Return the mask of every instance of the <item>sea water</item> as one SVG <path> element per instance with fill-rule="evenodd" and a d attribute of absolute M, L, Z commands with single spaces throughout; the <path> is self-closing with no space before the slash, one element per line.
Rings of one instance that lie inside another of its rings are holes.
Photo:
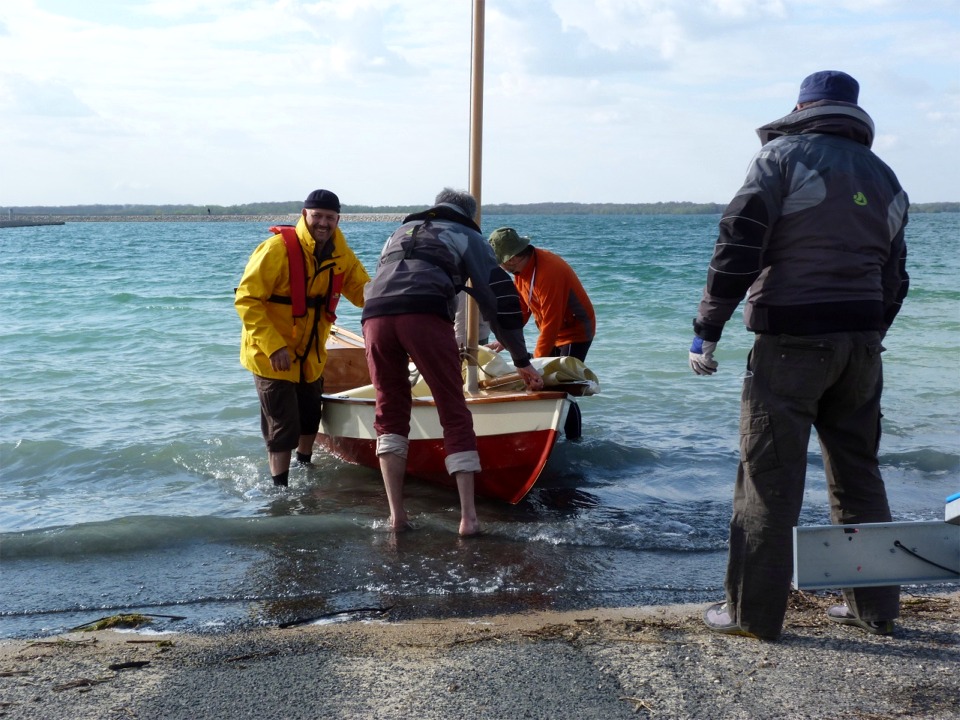
<path fill-rule="evenodd" d="M 480 501 L 483 537 L 459 540 L 457 497 L 452 491 L 409 481 L 405 492 L 415 530 L 395 536 L 384 529 L 387 506 L 378 471 L 348 465 L 317 450 L 314 467 L 293 469 L 288 490 L 272 487 L 259 427 L 257 400 L 251 376 L 238 363 L 240 324 L 231 299 L 250 251 L 269 234 L 267 222 L 84 223 L 0 230 L 0 401 L 0 638 L 53 634 L 117 612 L 152 614 L 158 627 L 206 630 L 295 622 L 328 614 L 391 608 L 388 617 L 475 615 L 499 611 L 705 601 L 720 598 L 738 443 L 738 402 L 750 339 L 737 312 L 718 346 L 719 373 L 697 378 L 686 364 L 692 324 L 716 233 L 717 216 L 486 216 L 484 231 L 507 224 L 570 261 L 595 304 L 599 330 L 586 364 L 600 377 L 602 394 L 582 399 L 583 438 L 559 444 L 534 491 L 516 506 Z M 914 214 L 908 229 L 911 292 L 885 343 L 884 434 L 879 457 L 896 521 L 942 520 L 945 496 L 960 490 L 960 214 Z M 813 439 L 801 525 L 829 523 L 823 464 Z M 342 228 L 361 260 L 371 269 L 394 223 L 343 221 Z M 339 322 L 358 330 L 359 311 L 342 301 Z"/>

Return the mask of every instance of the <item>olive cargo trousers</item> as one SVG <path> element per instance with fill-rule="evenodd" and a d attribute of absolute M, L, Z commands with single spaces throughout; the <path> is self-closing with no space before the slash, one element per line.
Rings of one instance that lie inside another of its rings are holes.
<path fill-rule="evenodd" d="M 786 611 L 793 567 L 792 528 L 797 525 L 802 504 L 811 427 L 816 428 L 823 456 L 832 520 L 836 525 L 891 521 L 891 516 L 877 458 L 880 436 L 883 349 L 878 331 L 832 333 L 818 336 L 756 335 L 741 398 L 740 457 L 734 495 L 725 586 L 731 617 L 744 629 L 768 640 L 779 636 Z M 866 621 L 895 619 L 899 614 L 899 586 L 843 589 L 850 610 Z"/>

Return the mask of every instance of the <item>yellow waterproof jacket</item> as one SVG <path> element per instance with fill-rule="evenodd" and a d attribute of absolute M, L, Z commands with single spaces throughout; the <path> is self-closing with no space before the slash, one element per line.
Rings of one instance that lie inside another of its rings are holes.
<path fill-rule="evenodd" d="M 291 296 L 290 276 L 287 252 L 282 235 L 276 234 L 259 245 L 250 256 L 235 296 L 235 306 L 243 324 L 240 357 L 241 364 L 253 373 L 266 378 L 312 382 L 322 376 L 327 356 L 325 345 L 332 322 L 325 309 L 335 275 L 342 275 L 341 294 L 357 307 L 363 307 L 365 286 L 370 280 L 367 271 L 348 245 L 340 229 L 335 229 L 332 254 L 326 255 L 319 265 L 314 255 L 315 242 L 301 216 L 295 229 L 302 249 L 307 284 L 307 311 L 304 317 L 294 318 L 291 304 L 276 301 Z M 276 371 L 271 368 L 270 356 L 286 345 L 293 361 L 289 371 Z"/>

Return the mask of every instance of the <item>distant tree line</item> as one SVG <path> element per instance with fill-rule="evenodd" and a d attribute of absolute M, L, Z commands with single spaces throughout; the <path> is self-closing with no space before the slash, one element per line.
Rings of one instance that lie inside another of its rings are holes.
<path fill-rule="evenodd" d="M 545 202 L 519 205 L 511 204 L 499 204 L 483 205 L 484 214 L 527 214 L 550 215 L 586 214 L 603 215 L 658 215 L 662 214 L 679 215 L 710 214 L 721 213 L 726 206 L 712 203 L 672 202 L 642 203 L 638 204 L 554 202 Z"/>
<path fill-rule="evenodd" d="M 112 205 L 43 206 L 22 206 L 0 207 L 0 215 L 138 216 L 188 215 L 233 215 L 238 216 L 299 214 L 303 201 L 251 203 L 225 206 L 219 205 L 138 205 L 134 204 Z M 483 204 L 482 213 L 497 215 L 520 214 L 555 215 L 580 214 L 611 215 L 692 215 L 721 213 L 726 205 L 711 203 L 674 202 L 640 203 L 600 203 L 545 202 L 526 204 Z M 423 210 L 426 206 L 388 206 L 344 205 L 341 211 L 346 214 L 405 214 Z M 911 213 L 943 213 L 960 212 L 960 201 L 911 204 Z"/>
<path fill-rule="evenodd" d="M 960 212 L 960 202 L 936 202 L 932 203 L 925 203 L 911 204 L 909 211 L 912 213 L 949 213 Z"/>

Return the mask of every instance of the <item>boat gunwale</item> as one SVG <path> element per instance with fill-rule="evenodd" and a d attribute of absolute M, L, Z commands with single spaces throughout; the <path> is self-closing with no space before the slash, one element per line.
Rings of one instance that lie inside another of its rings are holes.
<path fill-rule="evenodd" d="M 505 402 L 530 402 L 542 400 L 554 401 L 568 399 L 568 393 L 558 390 L 527 392 L 512 392 L 492 394 L 487 394 L 479 396 L 470 395 L 465 397 L 467 404 L 497 404 Z M 333 394 L 322 394 L 323 403 L 332 402 L 346 404 L 375 404 L 375 397 L 355 397 Z M 436 406 L 436 402 L 433 398 L 413 397 L 413 406 L 430 407 Z"/>

